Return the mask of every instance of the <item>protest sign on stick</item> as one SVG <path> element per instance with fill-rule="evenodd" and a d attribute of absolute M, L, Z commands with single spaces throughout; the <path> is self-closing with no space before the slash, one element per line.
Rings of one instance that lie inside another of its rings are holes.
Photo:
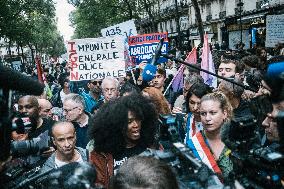
<path fill-rule="evenodd" d="M 102 79 L 109 76 L 118 78 L 121 77 L 125 77 L 125 70 L 124 49 L 123 38 L 119 37 L 112 38 L 111 36 L 107 38 L 96 38 L 76 39 L 68 41 L 68 51 L 69 63 L 71 67 L 70 76 L 70 81 L 76 81 L 98 79 Z"/>
<path fill-rule="evenodd" d="M 146 34 L 134 36 L 129 37 L 128 39 L 129 49 L 131 60 L 133 63 L 137 65 L 143 61 L 147 61 L 149 64 L 151 61 L 154 53 L 161 38 L 165 38 L 164 39 L 163 45 L 161 50 L 161 54 L 166 54 L 168 50 L 168 36 L 167 32 L 163 33 L 158 33 Z M 157 62 L 159 63 L 166 62 L 167 62 L 167 58 L 160 57 Z"/>
<path fill-rule="evenodd" d="M 112 26 L 110 26 L 101 30 L 101 33 L 103 37 L 115 36 L 119 36 L 124 37 L 125 53 L 124 55 L 127 67 L 132 66 L 134 66 L 130 60 L 128 49 L 129 49 L 128 42 L 128 37 L 137 35 L 137 32 L 134 20 L 129 20 Z"/>

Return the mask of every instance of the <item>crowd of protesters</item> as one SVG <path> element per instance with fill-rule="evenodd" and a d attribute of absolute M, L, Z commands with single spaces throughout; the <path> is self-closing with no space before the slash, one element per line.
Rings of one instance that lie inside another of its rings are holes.
<path fill-rule="evenodd" d="M 207 145 L 205 148 L 211 153 L 207 156 L 215 161 L 211 167 L 221 180 L 226 180 L 233 169 L 229 154 L 230 149 L 225 145 L 220 136 L 221 128 L 233 118 L 249 115 L 254 115 L 263 127 L 259 129 L 262 134 L 261 145 L 270 145 L 281 140 L 281 134 L 278 129 L 276 121 L 277 113 L 284 110 L 284 82 L 281 76 L 284 72 L 284 63 L 283 49 L 278 45 L 268 59 L 268 51 L 263 47 L 245 50 L 241 48 L 234 51 L 228 50 L 221 51 L 212 46 L 212 53 L 217 75 L 247 86 L 253 90 L 245 89 L 228 81 L 218 79 L 218 88 L 213 88 L 205 84 L 199 72 L 189 67 L 184 70 L 183 87 L 175 93 L 171 87 L 171 80 L 176 74 L 180 64 L 170 60 L 165 63 L 160 64 L 153 81 L 145 82 L 142 77 L 143 65 L 132 68 L 126 72 L 126 78 L 117 78 L 107 77 L 101 80 L 93 80 L 76 82 L 70 81 L 69 74 L 70 69 L 67 63 L 44 65 L 43 69 L 50 93 L 46 90 L 42 96 L 15 95 L 13 107 L 14 115 L 13 123 L 24 117 L 29 117 L 32 127 L 13 130 L 11 139 L 16 141 L 32 139 L 46 133 L 50 136 L 51 140 L 50 146 L 39 154 L 23 158 L 32 167 L 36 165 L 41 167 L 41 173 L 52 169 L 56 169 L 72 162 L 88 162 L 96 167 L 96 187 L 108 188 L 111 182 L 111 178 L 118 173 L 111 185 L 113 187 L 127 177 L 127 170 L 132 175 L 131 165 L 137 169 L 139 164 L 159 164 L 158 162 L 136 157 L 126 164 L 124 168 L 119 169 L 130 157 L 138 155 L 148 148 L 161 149 L 157 137 L 158 119 L 160 114 L 185 114 L 181 140 L 191 149 L 196 148 L 194 140 L 195 135 L 200 135 Z M 270 106 L 265 107 L 261 115 L 250 105 L 257 100 L 257 105 L 261 108 L 261 99 L 264 95 L 271 98 Z M 36 69 L 25 67 L 22 72 L 37 79 Z M 269 65 L 281 65 L 272 76 L 268 73 Z M 178 184 L 174 180 L 171 184 L 167 185 L 163 188 L 176 188 Z M 202 157 L 202 150 L 196 149 L 195 154 L 198 158 Z M 164 175 L 158 175 L 162 177 L 169 178 Z M 14 164 L 12 160 L 8 165 Z M 199 59 L 197 66 L 201 64 Z M 148 178 L 151 173 L 147 172 Z"/>

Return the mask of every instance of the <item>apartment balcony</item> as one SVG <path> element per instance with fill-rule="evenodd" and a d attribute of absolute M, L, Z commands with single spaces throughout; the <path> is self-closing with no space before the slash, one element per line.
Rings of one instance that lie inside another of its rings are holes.
<path fill-rule="evenodd" d="M 242 11 L 241 11 L 239 7 L 238 7 L 236 8 L 235 9 L 235 15 L 240 15 Z"/>
<path fill-rule="evenodd" d="M 219 13 L 219 17 L 220 19 L 224 19 L 226 16 L 226 11 L 223 11 Z"/>
<path fill-rule="evenodd" d="M 212 20 L 212 15 L 207 15 L 206 18 L 207 23 L 208 22 Z"/>

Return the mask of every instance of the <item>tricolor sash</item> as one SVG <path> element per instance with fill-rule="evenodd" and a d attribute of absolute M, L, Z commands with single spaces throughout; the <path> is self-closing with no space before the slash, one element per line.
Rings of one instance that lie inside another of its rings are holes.
<path fill-rule="evenodd" d="M 195 126 L 194 116 L 193 114 L 189 114 L 188 117 L 185 142 L 187 146 L 188 147 L 193 151 L 194 155 L 198 158 L 204 163 L 213 171 L 218 175 L 221 175 L 221 170 L 218 165 L 212 153 L 211 152 L 209 147 L 203 135 L 202 136 L 202 131 L 197 129 L 196 124 Z"/>

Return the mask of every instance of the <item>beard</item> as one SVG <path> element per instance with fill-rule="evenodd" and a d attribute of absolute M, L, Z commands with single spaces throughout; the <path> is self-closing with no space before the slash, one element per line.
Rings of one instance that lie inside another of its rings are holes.
<path fill-rule="evenodd" d="M 91 92 L 97 95 L 100 95 L 102 91 L 101 89 L 95 88 L 91 91 Z"/>

